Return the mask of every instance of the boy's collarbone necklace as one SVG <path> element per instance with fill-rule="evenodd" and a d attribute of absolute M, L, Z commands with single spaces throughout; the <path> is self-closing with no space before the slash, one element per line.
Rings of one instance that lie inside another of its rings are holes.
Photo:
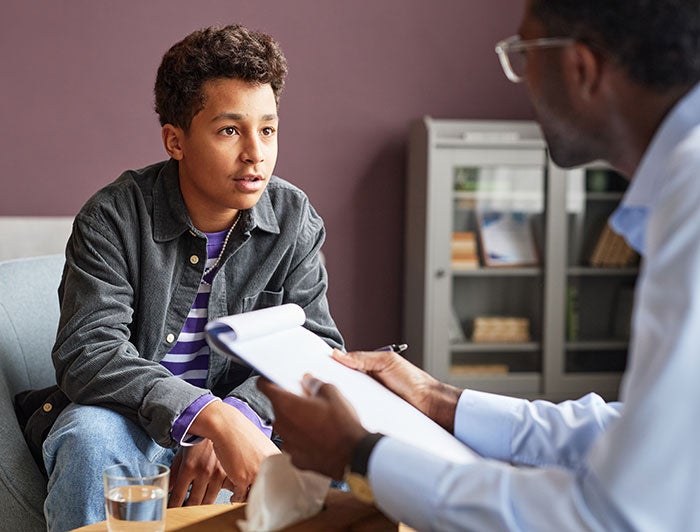
<path fill-rule="evenodd" d="M 211 282 L 206 280 L 205 277 L 217 269 L 223 256 L 229 240 L 241 216 L 241 211 L 239 211 L 236 218 L 234 222 L 228 231 L 225 238 L 220 252 L 216 260 L 212 266 L 205 269 L 202 275 L 201 283 L 211 286 Z"/>

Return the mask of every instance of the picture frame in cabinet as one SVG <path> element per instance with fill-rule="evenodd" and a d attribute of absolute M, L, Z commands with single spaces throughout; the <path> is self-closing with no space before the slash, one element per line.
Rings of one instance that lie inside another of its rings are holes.
<path fill-rule="evenodd" d="M 517 211 L 479 211 L 477 215 L 483 265 L 487 267 L 511 267 L 534 266 L 540 265 L 532 224 L 532 213 Z"/>

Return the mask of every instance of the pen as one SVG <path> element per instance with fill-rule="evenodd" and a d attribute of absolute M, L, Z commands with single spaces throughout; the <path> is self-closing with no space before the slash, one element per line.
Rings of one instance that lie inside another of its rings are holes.
<path fill-rule="evenodd" d="M 402 354 L 404 352 L 408 349 L 408 345 L 406 344 L 391 344 L 375 349 L 375 351 L 392 351 L 398 354 Z"/>

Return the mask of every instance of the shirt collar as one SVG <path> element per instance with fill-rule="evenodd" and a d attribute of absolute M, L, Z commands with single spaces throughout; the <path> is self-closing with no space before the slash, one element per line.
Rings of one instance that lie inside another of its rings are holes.
<path fill-rule="evenodd" d="M 170 158 L 164 165 L 160 171 L 155 183 L 153 195 L 154 240 L 158 242 L 172 240 L 188 230 L 201 234 L 193 225 L 180 190 L 179 181 L 178 162 Z M 244 231 L 248 232 L 256 228 L 275 234 L 280 232 L 279 226 L 267 187 L 257 204 L 247 211 L 243 211 L 241 221 Z"/>
<path fill-rule="evenodd" d="M 700 121 L 700 83 L 686 94 L 664 119 L 648 147 L 620 205 L 612 215 L 611 224 L 616 231 L 625 237 L 629 244 L 639 253 L 643 253 L 647 221 L 657 202 L 662 188 L 667 177 L 669 158 L 676 147 Z"/>
<path fill-rule="evenodd" d="M 667 176 L 668 160 L 674 149 L 700 121 L 700 83 L 687 93 L 665 118 L 653 138 L 642 159 L 623 201 L 626 205 L 653 207 L 657 200 L 659 191 Z"/>

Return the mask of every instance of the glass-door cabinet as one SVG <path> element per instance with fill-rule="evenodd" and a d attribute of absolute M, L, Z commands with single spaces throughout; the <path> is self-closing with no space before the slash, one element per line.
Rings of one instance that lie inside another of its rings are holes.
<path fill-rule="evenodd" d="M 636 268 L 633 257 L 628 257 L 624 267 L 612 266 L 599 240 L 610 237 L 601 228 L 623 192 L 618 177 L 602 167 L 564 171 L 551 164 L 538 125 L 527 121 L 468 121 L 423 119 L 411 125 L 407 189 L 403 323 L 409 358 L 439 378 L 459 386 L 525 397 L 566 398 L 592 386 L 609 398 L 615 395 L 626 356 L 625 318 L 629 284 L 633 285 Z"/>
<path fill-rule="evenodd" d="M 433 121 L 428 119 L 415 126 L 411 151 L 415 159 L 408 165 L 416 171 L 409 178 L 408 196 L 406 281 L 405 330 L 414 357 L 430 372 L 443 379 L 460 386 L 517 395 L 537 395 L 542 388 L 544 295 L 543 266 L 546 253 L 545 228 L 545 180 L 548 163 L 545 148 L 537 127 L 530 123 L 508 121 L 507 125 L 485 122 Z M 421 300 L 425 306 L 420 310 L 413 303 Z M 425 146 L 430 146 L 430 154 L 425 154 Z"/>

